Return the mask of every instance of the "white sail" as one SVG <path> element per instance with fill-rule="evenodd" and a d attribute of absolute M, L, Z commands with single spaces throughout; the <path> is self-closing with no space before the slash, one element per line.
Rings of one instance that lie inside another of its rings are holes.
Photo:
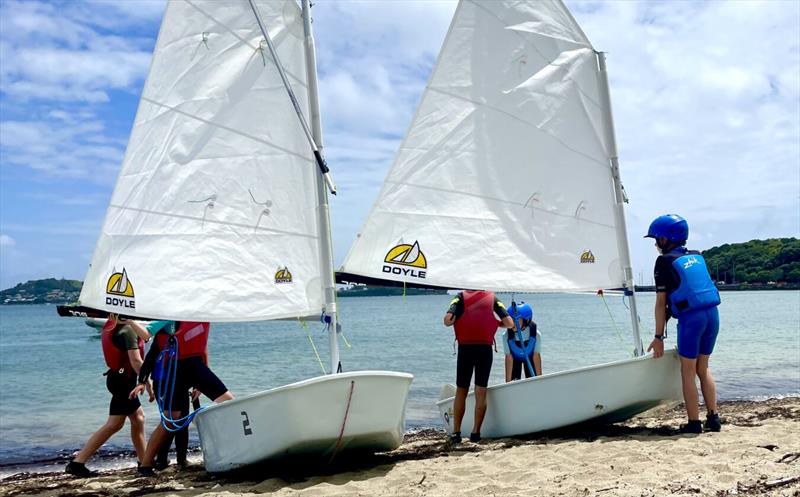
<path fill-rule="evenodd" d="M 247 0 L 171 0 L 168 4 L 124 159 L 79 301 L 85 306 L 153 318 L 207 321 L 247 321 L 318 314 L 323 307 L 315 177 L 318 173 L 311 151 Z M 256 0 L 304 113 L 308 113 L 303 25 L 300 10 L 294 1 Z"/>
<path fill-rule="evenodd" d="M 564 291 L 622 287 L 624 281 L 615 213 L 615 188 L 604 135 L 597 56 L 592 46 L 561 1 L 541 0 L 535 2 L 463 0 L 458 6 L 428 86 L 376 202 L 342 266 L 340 278 L 356 281 L 362 277 L 452 288 L 488 288 L 498 291 Z"/>

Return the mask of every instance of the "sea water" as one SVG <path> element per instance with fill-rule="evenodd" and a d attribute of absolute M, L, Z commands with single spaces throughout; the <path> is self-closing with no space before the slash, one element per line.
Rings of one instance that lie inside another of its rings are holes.
<path fill-rule="evenodd" d="M 77 318 L 58 318 L 54 305 L 25 306 L 0 306 L 0 474 L 29 461 L 61 460 L 79 448 L 107 418 L 109 397 L 102 374 L 105 370 L 98 331 Z M 441 427 L 436 405 L 442 385 L 455 381 L 454 331 L 442 325 L 442 318 L 452 297 L 447 295 L 339 298 L 339 306 L 343 335 L 340 339 L 341 362 L 345 371 L 376 369 L 408 372 L 414 375 L 407 407 L 407 428 Z M 721 329 L 711 363 L 720 399 L 758 398 L 800 394 L 800 292 L 794 291 L 724 292 L 720 308 Z M 243 395 L 316 376 L 328 369 L 328 340 L 321 323 L 309 323 L 307 328 L 294 321 L 213 324 L 209 343 L 211 367 L 235 394 Z M 633 348 L 627 298 L 611 296 L 553 294 L 517 295 L 516 300 L 531 303 L 542 338 L 542 362 L 544 374 L 629 357 Z M 643 341 L 648 346 L 654 329 L 652 293 L 637 294 Z M 102 452 L 131 449 L 128 426 L 111 439 Z M 499 353 L 495 354 L 490 384 L 501 383 L 504 377 L 502 349 L 498 343 Z M 148 434 L 158 420 L 157 408 L 144 400 Z M 666 346 L 675 346 L 675 323 L 670 321 Z M 505 294 L 499 296 L 509 304 L 512 296 Z M 197 444 L 196 430 L 192 429 L 193 444 Z M 312 348 L 312 341 L 320 357 L 319 362 Z"/>

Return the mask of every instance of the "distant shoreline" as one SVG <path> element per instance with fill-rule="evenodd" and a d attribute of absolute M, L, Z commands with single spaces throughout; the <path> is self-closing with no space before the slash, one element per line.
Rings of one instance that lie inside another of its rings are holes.
<path fill-rule="evenodd" d="M 728 284 L 730 285 L 718 286 L 719 290 L 724 292 L 729 291 L 771 291 L 800 290 L 800 284 L 769 285 L 737 284 Z M 349 290 L 337 292 L 337 296 L 345 298 L 354 297 L 391 297 L 404 296 L 403 289 L 391 288 L 369 288 L 371 289 L 360 291 L 355 291 Z M 0 306 L 50 305 L 67 305 L 76 302 L 74 300 L 56 301 L 18 301 L 0 302 Z M 444 290 L 430 290 L 406 289 L 405 296 L 432 295 L 443 295 L 448 292 Z M 634 290 L 638 293 L 651 293 L 655 292 L 655 286 L 636 286 Z"/>

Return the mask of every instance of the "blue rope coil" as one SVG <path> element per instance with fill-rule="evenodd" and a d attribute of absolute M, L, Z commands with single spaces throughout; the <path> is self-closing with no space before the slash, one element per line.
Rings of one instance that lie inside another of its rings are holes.
<path fill-rule="evenodd" d="M 157 358 L 155 371 L 153 375 L 158 383 L 158 393 L 156 399 L 160 414 L 162 426 L 169 432 L 176 432 L 188 427 L 191 423 L 196 415 L 204 409 L 204 406 L 178 419 L 171 418 L 173 397 L 177 375 L 178 359 L 178 343 L 174 336 L 170 336 L 168 346 L 162 350 Z M 166 372 L 165 375 L 163 369 L 166 363 Z"/>

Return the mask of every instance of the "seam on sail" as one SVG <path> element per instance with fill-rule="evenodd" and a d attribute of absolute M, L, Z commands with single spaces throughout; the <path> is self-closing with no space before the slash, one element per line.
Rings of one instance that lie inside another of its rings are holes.
<path fill-rule="evenodd" d="M 163 108 L 165 108 L 184 116 L 230 132 L 266 145 L 309 162 L 314 162 L 313 158 L 298 153 L 275 144 L 257 137 L 230 127 L 219 124 L 188 113 L 163 103 L 156 101 L 142 95 L 141 100 Z"/>
<path fill-rule="evenodd" d="M 615 226 L 605 223 L 584 218 L 578 218 L 571 214 L 566 214 L 541 208 L 510 200 L 497 198 L 489 196 L 476 194 L 468 192 L 463 192 L 436 187 L 391 180 L 388 179 L 384 181 L 388 183 L 431 190 L 446 193 L 450 193 L 488 200 L 494 201 L 500 203 L 515 205 L 523 208 L 530 209 L 560 217 L 574 219 L 591 224 L 604 227 L 615 230 Z M 422 214 L 413 212 L 392 210 L 387 210 L 384 212 L 392 212 L 396 213 L 401 212 L 405 215 L 419 215 L 424 216 L 447 217 L 465 218 L 466 216 L 462 213 L 455 215 L 451 215 L 435 213 L 434 214 L 428 213 Z M 483 218 L 473 218 L 476 219 L 485 219 Z"/>
<path fill-rule="evenodd" d="M 522 40 L 525 45 L 533 48 L 550 66 L 561 67 L 561 64 L 554 64 L 554 60 L 542 53 L 536 45 L 530 42 L 521 34 L 515 30 L 511 30 L 514 34 Z M 541 33 L 531 33 L 547 38 L 559 40 L 568 43 L 570 43 L 595 51 L 590 42 L 587 47 L 587 45 L 570 40 L 546 35 Z M 506 28 L 510 27 L 500 18 L 493 12 L 485 8 L 484 6 L 473 1 L 469 2 L 484 11 L 492 17 L 496 19 L 500 24 Z M 570 78 L 565 78 L 568 80 L 573 82 L 580 93 L 600 109 L 602 110 L 602 106 L 584 91 L 578 83 L 578 82 Z"/>
<path fill-rule="evenodd" d="M 545 130 L 530 122 L 493 106 L 470 99 L 438 88 L 428 87 L 428 90 L 456 98 L 465 101 L 469 102 L 475 105 L 487 108 L 512 118 L 533 128 L 549 136 L 565 148 L 594 162 L 606 169 L 610 169 L 610 163 L 601 161 L 589 155 L 571 147 L 547 130 Z"/>
<path fill-rule="evenodd" d="M 230 28 L 228 26 L 212 16 L 196 5 L 190 0 L 183 0 L 189 5 L 212 21 L 223 27 L 231 34 L 245 44 L 251 47 L 254 51 L 258 51 L 259 47 L 254 46 L 246 40 L 238 35 Z M 289 29 L 282 29 L 278 36 L 273 39 L 273 41 L 277 47 L 279 41 L 289 35 Z M 292 77 L 299 84 L 305 88 L 308 85 L 292 73 L 284 68 L 284 72 Z"/>
<path fill-rule="evenodd" d="M 194 216 L 170 213 L 133 207 L 124 206 L 111 203 L 109 206 L 120 210 L 137 212 L 168 217 L 184 219 L 220 225 L 245 228 L 249 230 L 254 229 L 253 225 L 249 224 L 221 221 Z M 255 229 L 259 231 L 269 232 L 278 234 L 295 236 L 312 239 L 318 239 L 318 235 L 312 235 L 301 233 L 256 226 Z"/>

